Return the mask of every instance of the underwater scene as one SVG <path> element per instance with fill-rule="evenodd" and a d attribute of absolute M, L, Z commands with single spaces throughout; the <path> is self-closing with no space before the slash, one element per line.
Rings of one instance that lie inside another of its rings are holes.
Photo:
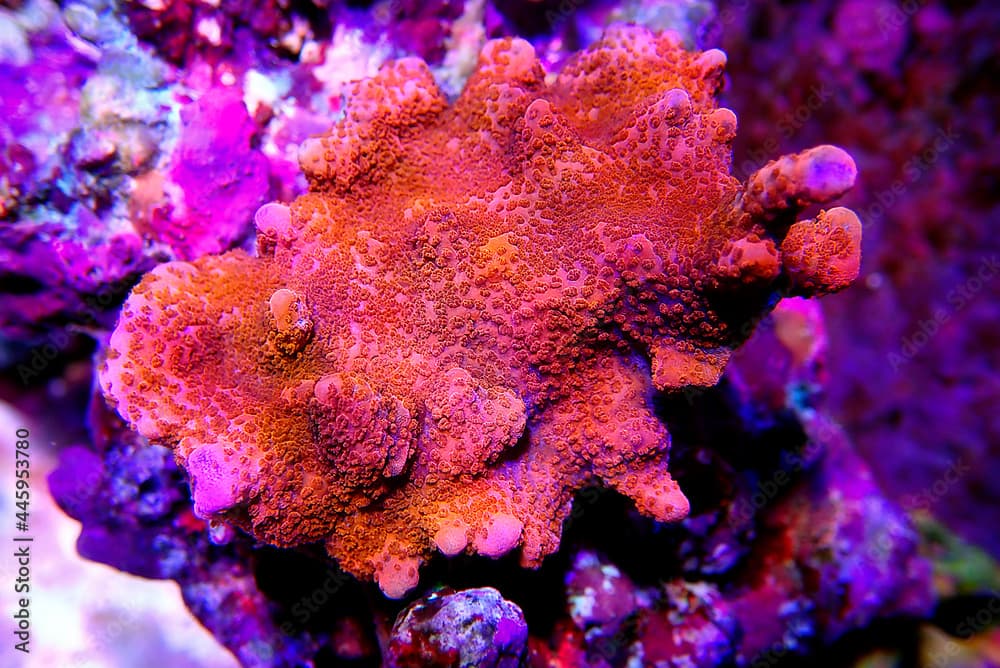
<path fill-rule="evenodd" d="M 1000 668 L 1000 3 L 965 0 L 261 0 L 0 0 L 0 598 L 3 614 L 0 666 L 51 668 L 485 667 L 490 668 Z"/>

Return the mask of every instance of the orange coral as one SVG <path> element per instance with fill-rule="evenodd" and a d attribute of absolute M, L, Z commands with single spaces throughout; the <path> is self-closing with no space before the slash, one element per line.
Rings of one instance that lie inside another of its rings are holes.
<path fill-rule="evenodd" d="M 306 142 L 300 156 L 312 190 L 288 207 L 270 203 L 258 212 L 258 257 L 240 251 L 161 266 L 146 276 L 126 302 L 101 373 L 102 388 L 128 422 L 149 439 L 170 443 L 191 476 L 197 512 L 241 524 L 264 542 L 285 546 L 322 539 L 344 568 L 398 598 L 417 584 L 420 563 L 436 548 L 449 556 L 464 551 L 495 557 L 520 547 L 523 564 L 534 566 L 556 549 L 575 489 L 600 481 L 633 499 L 640 511 L 665 522 L 685 516 L 689 503 L 667 471 L 668 433 L 652 409 L 654 391 L 715 384 L 730 354 L 786 286 L 805 294 L 842 288 L 856 268 L 860 242 L 847 211 L 792 225 L 797 209 L 841 195 L 854 181 L 854 162 L 831 146 L 783 158 L 750 178 L 746 189 L 728 174 L 736 116 L 713 101 L 726 57 L 720 52 L 688 53 L 670 34 L 654 35 L 641 28 L 617 28 L 549 78 L 524 40 L 489 42 L 463 94 L 450 106 L 421 60 L 399 60 L 354 88 L 346 116 L 328 136 Z"/>

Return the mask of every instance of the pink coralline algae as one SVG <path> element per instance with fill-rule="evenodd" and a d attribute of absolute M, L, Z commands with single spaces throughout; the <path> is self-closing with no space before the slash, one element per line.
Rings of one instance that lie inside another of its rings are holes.
<path fill-rule="evenodd" d="M 782 294 L 818 295 L 844 288 L 859 270 L 860 221 L 849 209 L 833 208 L 797 222 L 801 210 L 837 198 L 854 184 L 852 158 L 834 146 L 818 147 L 769 163 L 742 184 L 728 173 L 737 117 L 714 103 L 726 58 L 721 51 L 686 52 L 675 36 L 623 26 L 547 77 L 528 42 L 510 39 L 488 42 L 462 95 L 449 105 L 421 60 L 400 59 L 353 87 L 345 116 L 326 137 L 307 140 L 299 155 L 311 189 L 290 206 L 267 204 L 257 212 L 257 255 L 241 251 L 162 265 L 144 277 L 124 306 L 99 377 L 105 394 L 140 435 L 171 446 L 191 478 L 196 513 L 240 526 L 268 544 L 288 546 L 321 540 L 346 571 L 399 598 L 418 584 L 420 566 L 435 551 L 498 557 L 519 548 L 523 566 L 534 567 L 557 548 L 575 490 L 599 482 L 631 498 L 640 512 L 662 522 L 685 518 L 690 503 L 666 469 L 670 436 L 652 408 L 655 391 L 715 385 L 729 357 Z"/>
<path fill-rule="evenodd" d="M 266 197 L 268 190 L 268 160 L 252 145 L 257 128 L 249 116 L 239 90 L 217 88 L 180 110 L 183 130 L 168 173 L 152 172 L 140 178 L 133 204 L 137 217 L 137 225 L 153 237 L 170 245 L 178 259 L 187 260 L 228 249 L 246 233 L 247 222 Z"/>
<path fill-rule="evenodd" d="M 98 12 L 74 2 L 61 13 L 47 3 L 30 3 L 15 12 L 0 14 L 0 22 L 22 26 L 25 53 L 12 55 L 0 48 L 0 86 L 12 92 L 0 101 L 0 293 L 0 348 L 15 361 L 21 382 L 34 381 L 58 351 L 80 346 L 83 332 L 104 331 L 113 325 L 117 307 L 141 275 L 160 262 L 226 251 L 249 235 L 254 210 L 272 196 L 269 178 L 272 165 L 259 146 L 259 125 L 248 113 L 242 87 L 217 85 L 179 72 L 133 47 L 134 39 L 110 10 Z M 34 343 L 54 352 L 43 357 L 23 350 Z"/>

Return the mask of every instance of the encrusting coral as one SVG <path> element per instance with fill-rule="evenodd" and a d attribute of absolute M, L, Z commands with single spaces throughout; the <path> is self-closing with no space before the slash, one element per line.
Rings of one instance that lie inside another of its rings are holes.
<path fill-rule="evenodd" d="M 516 38 L 489 42 L 461 96 L 449 104 L 422 61 L 408 58 L 386 65 L 376 77 L 355 84 L 345 116 L 327 136 L 304 143 L 299 159 L 312 187 L 289 207 L 271 203 L 257 211 L 257 256 L 240 251 L 159 266 L 142 280 L 125 304 L 99 378 L 105 393 L 140 434 L 171 446 L 191 477 L 196 512 L 242 526 L 263 542 L 284 546 L 322 540 L 344 569 L 398 598 L 417 585 L 419 566 L 436 548 L 449 556 L 468 551 L 496 558 L 520 546 L 522 564 L 533 567 L 555 550 L 576 489 L 602 482 L 634 500 L 639 511 L 665 522 L 685 517 L 689 503 L 666 469 L 670 437 L 653 410 L 654 392 L 715 384 L 730 354 L 783 294 L 815 295 L 843 288 L 859 270 L 860 222 L 851 211 L 837 207 L 796 223 L 800 210 L 832 200 L 854 185 L 855 163 L 839 148 L 823 146 L 771 162 L 742 185 L 729 174 L 736 115 L 714 104 L 726 58 L 721 51 L 686 52 L 675 36 L 619 26 L 553 76 L 545 74 L 529 44 Z"/>

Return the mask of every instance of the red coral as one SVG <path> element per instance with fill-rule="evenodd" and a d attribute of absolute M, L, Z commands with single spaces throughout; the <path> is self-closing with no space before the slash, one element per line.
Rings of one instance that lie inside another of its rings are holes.
<path fill-rule="evenodd" d="M 328 136 L 305 143 L 300 158 L 312 188 L 288 209 L 268 204 L 257 216 L 259 258 L 241 252 L 160 266 L 143 280 L 126 303 L 101 374 L 102 388 L 132 425 L 148 437 L 172 444 L 191 475 L 197 509 L 244 526 L 262 541 L 287 546 L 322 539 L 345 569 L 399 597 L 417 584 L 419 565 L 435 547 L 448 555 L 468 551 L 495 557 L 520 546 L 523 564 L 534 567 L 555 550 L 576 489 L 599 481 L 634 499 L 639 510 L 664 522 L 684 517 L 689 503 L 666 470 L 669 435 L 652 410 L 654 390 L 715 383 L 728 357 L 789 282 L 801 293 L 841 288 L 859 252 L 857 235 L 840 235 L 833 249 L 819 223 L 794 226 L 794 275 L 783 271 L 780 247 L 798 208 L 837 197 L 854 182 L 854 162 L 833 146 L 784 158 L 751 177 L 748 193 L 729 173 L 736 117 L 713 102 L 725 60 L 722 52 L 686 53 L 673 36 L 619 27 L 549 81 L 528 44 L 518 39 L 490 42 L 461 98 L 449 107 L 421 60 L 399 60 L 355 87 L 347 115 Z"/>

